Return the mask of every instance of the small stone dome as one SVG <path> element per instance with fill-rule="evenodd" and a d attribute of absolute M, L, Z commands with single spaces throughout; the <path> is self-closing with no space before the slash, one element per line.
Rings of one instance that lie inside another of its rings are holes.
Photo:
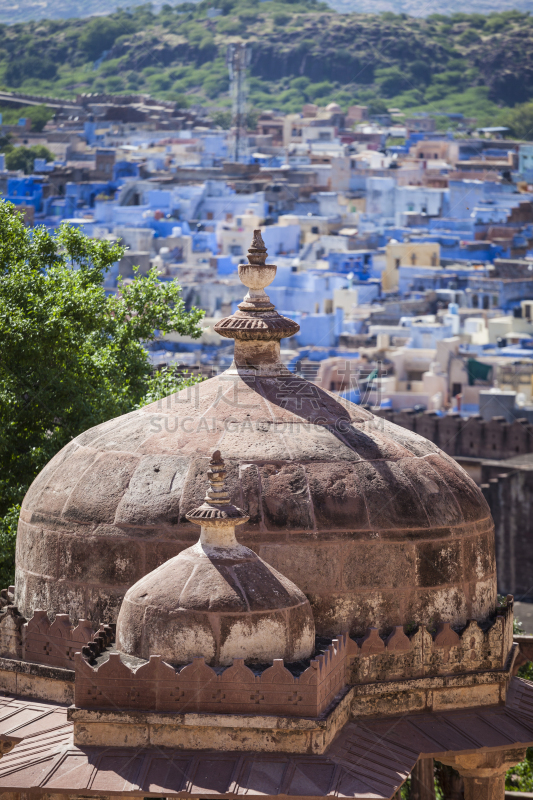
<path fill-rule="evenodd" d="M 313 616 L 308 600 L 298 587 L 266 563 L 250 549 L 239 545 L 235 537 L 235 526 L 247 522 L 248 516 L 231 504 L 223 485 L 226 474 L 220 452 L 215 451 L 208 472 L 211 484 L 203 505 L 187 515 L 190 521 L 202 525 L 200 541 L 140 580 L 126 594 L 117 620 L 117 648 L 124 653 L 146 659 L 156 654 L 172 665 L 188 664 L 194 657 L 204 657 L 212 666 L 227 666 L 236 658 L 242 658 L 248 663 L 268 663 L 279 657 L 290 663 L 309 657 L 314 650 L 315 634 Z"/>
<path fill-rule="evenodd" d="M 99 622 L 115 622 L 126 591 L 143 576 L 196 542 L 198 531 L 187 515 L 203 501 L 206 467 L 215 448 L 223 449 L 228 475 L 227 486 L 232 502 L 250 517 L 240 528 L 239 540 L 302 589 L 312 605 L 317 633 L 332 637 L 345 630 L 361 636 L 369 624 L 390 631 L 394 625 L 447 622 L 463 626 L 469 618 L 485 621 L 496 608 L 496 575 L 493 522 L 482 492 L 457 462 L 423 437 L 377 417 L 333 392 L 289 372 L 280 362 L 279 340 L 298 332 L 298 326 L 276 313 L 249 266 L 241 265 L 239 271 L 250 291 L 236 313 L 216 323 L 217 332 L 235 340 L 235 363 L 226 372 L 143 408 L 86 431 L 60 451 L 34 481 L 23 501 L 17 539 L 15 602 L 26 618 L 39 608 Z M 272 280 L 276 268 L 262 264 L 267 254 L 257 235 L 249 262 L 264 274 L 264 287 Z"/>

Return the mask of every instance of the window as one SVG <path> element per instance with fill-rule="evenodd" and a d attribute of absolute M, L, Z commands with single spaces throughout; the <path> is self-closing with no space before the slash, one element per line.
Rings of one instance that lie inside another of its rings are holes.
<path fill-rule="evenodd" d="M 532 318 L 531 317 L 531 305 L 529 304 L 525 304 L 524 307 L 525 313 L 525 317 L 528 319 Z"/>
<path fill-rule="evenodd" d="M 461 393 L 461 384 L 459 383 L 453 383 L 452 386 L 452 396 L 454 397 Z"/>
<path fill-rule="evenodd" d="M 488 308 L 489 310 L 489 297 L 485 295 L 484 297 L 483 295 L 483 309 L 487 310 Z"/>
<path fill-rule="evenodd" d="M 432 253 L 431 256 L 431 266 L 436 266 L 437 264 L 437 255 L 436 253 Z"/>
<path fill-rule="evenodd" d="M 395 258 L 395 269 L 399 269 L 400 265 L 400 260 L 399 258 Z"/>
<path fill-rule="evenodd" d="M 498 297 L 497 295 L 493 295 L 492 298 L 492 305 L 494 308 L 498 307 Z"/>
<path fill-rule="evenodd" d="M 331 299 L 325 299 L 324 302 L 324 312 L 327 314 L 332 314 L 333 312 L 333 300 Z"/>
<path fill-rule="evenodd" d="M 472 307 L 474 308 L 478 308 L 479 306 L 479 299 L 477 294 L 473 294 L 472 297 Z"/>
<path fill-rule="evenodd" d="M 318 226 L 312 226 L 311 231 L 312 234 L 319 234 L 319 230 Z"/>
<path fill-rule="evenodd" d="M 243 251 L 241 245 L 235 244 L 234 244 L 229 247 L 231 255 L 238 256 L 242 255 Z"/>
<path fill-rule="evenodd" d="M 417 259 L 416 253 L 413 252 L 410 257 L 411 263 L 414 267 L 415 263 L 416 265 Z"/>

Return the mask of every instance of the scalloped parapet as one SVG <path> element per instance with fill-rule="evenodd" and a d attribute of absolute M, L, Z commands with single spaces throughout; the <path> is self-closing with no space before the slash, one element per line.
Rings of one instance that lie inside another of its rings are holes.
<path fill-rule="evenodd" d="M 86 661 L 87 651 L 76 656 L 75 705 L 80 708 L 124 708 L 154 711 L 185 713 L 266 714 L 302 717 L 319 717 L 348 686 L 476 672 L 503 671 L 507 668 L 513 644 L 512 634 L 513 620 L 511 603 L 486 627 L 471 619 L 460 635 L 447 623 L 441 624 L 433 634 L 421 625 L 411 637 L 398 625 L 385 640 L 376 628 L 369 628 L 365 637 L 356 641 L 343 633 L 296 678 L 286 667 L 282 659 L 276 659 L 271 666 L 258 675 L 246 666 L 243 659 L 234 659 L 231 666 L 222 671 L 210 668 L 203 658 L 197 658 L 184 667 L 175 669 L 156 655 L 136 669 L 123 663 L 118 653 L 110 653 L 109 660 L 98 666 L 92 666 Z"/>
<path fill-rule="evenodd" d="M 505 669 L 513 646 L 513 604 L 509 601 L 491 623 L 481 625 L 475 620 L 470 620 L 460 634 L 453 629 L 449 622 L 441 623 L 433 635 L 422 625 L 410 636 L 406 635 L 402 626 L 397 626 L 385 641 L 380 635 L 377 628 L 369 628 L 366 636 L 358 640 L 358 647 L 347 666 L 347 681 L 351 684 L 366 684 L 376 682 Z"/>
<path fill-rule="evenodd" d="M 298 678 L 285 667 L 282 659 L 276 659 L 268 669 L 257 675 L 245 665 L 243 659 L 234 659 L 233 664 L 220 673 L 207 666 L 203 658 L 195 658 L 189 665 L 177 670 L 162 661 L 161 656 L 153 655 L 150 660 L 135 670 L 123 663 L 118 653 L 110 653 L 108 660 L 98 667 L 92 667 L 80 653 L 76 658 L 75 705 L 80 708 L 123 708 L 166 712 L 195 713 L 266 714 L 303 717 L 316 717 L 323 713 L 336 697 L 346 686 L 346 661 L 357 646 L 348 636 L 344 635 L 333 641 L 324 654 L 319 655 Z"/>
<path fill-rule="evenodd" d="M 21 614 L 16 606 L 11 604 L 4 607 L 0 616 L 0 657 L 15 659 L 23 659 L 23 640 L 22 629 L 27 620 Z"/>
<path fill-rule="evenodd" d="M 110 626 L 102 626 L 95 632 L 92 621 L 81 619 L 76 626 L 70 622 L 68 614 L 57 614 L 51 624 L 46 611 L 37 609 L 29 621 L 21 615 L 16 606 L 8 605 L 0 615 L 0 657 L 15 659 L 47 666 L 73 670 L 75 653 L 85 649 L 88 656 L 98 654 L 113 641 L 114 635 Z"/>
<path fill-rule="evenodd" d="M 27 661 L 68 669 L 74 669 L 74 655 L 92 640 L 95 632 L 92 623 L 88 620 L 80 620 L 77 626 L 73 626 L 67 614 L 58 614 L 51 624 L 45 610 L 35 610 L 33 617 L 22 628 L 23 642 L 23 658 Z"/>

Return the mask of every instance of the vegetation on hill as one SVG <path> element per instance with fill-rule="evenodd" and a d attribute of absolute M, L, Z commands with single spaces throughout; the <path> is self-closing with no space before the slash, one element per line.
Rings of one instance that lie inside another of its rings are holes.
<path fill-rule="evenodd" d="M 15 5 L 0 7 L 0 23 L 10 24 L 43 19 L 61 19 L 109 14 L 120 8 L 133 7 L 143 4 L 146 0 L 91 0 L 90 5 L 84 0 L 19 0 Z M 342 13 L 366 13 L 373 14 L 390 11 L 393 6 L 396 13 L 403 13 L 413 16 L 426 17 L 429 12 L 427 0 L 396 0 L 393 5 L 390 0 L 327 0 L 329 5 L 335 10 Z M 527 11 L 531 9 L 531 0 L 469 0 L 469 13 L 487 13 L 516 9 Z M 447 0 L 443 13 L 450 15 L 464 10 L 464 4 L 459 0 Z M 154 5 L 161 6 L 161 0 L 154 0 Z M 171 5 L 175 5 L 177 0 L 171 0 Z"/>
<path fill-rule="evenodd" d="M 324 105 L 334 100 L 344 107 L 357 103 L 369 105 L 375 113 L 394 106 L 408 113 L 424 111 L 440 116 L 457 112 L 477 117 L 480 123 L 491 123 L 502 109 L 533 100 L 533 18 L 526 12 L 508 11 L 486 15 L 457 13 L 450 16 L 433 14 L 425 19 L 385 13 L 380 15 L 338 14 L 319 0 L 298 0 L 294 2 L 243 0 L 204 1 L 164 7 L 158 15 L 147 5 L 92 19 L 46 20 L 0 27 L 0 83 L 9 89 L 72 96 L 79 92 L 148 93 L 160 98 L 177 100 L 182 106 L 199 103 L 222 110 L 229 105 L 225 50 L 229 41 L 247 41 L 251 47 L 250 100 L 252 107 L 297 111 L 306 101 Z"/>

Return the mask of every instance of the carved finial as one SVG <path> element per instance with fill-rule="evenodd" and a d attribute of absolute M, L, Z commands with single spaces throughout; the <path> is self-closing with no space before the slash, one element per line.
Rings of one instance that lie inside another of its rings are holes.
<path fill-rule="evenodd" d="M 209 463 L 207 473 L 209 484 L 203 504 L 197 508 L 187 513 L 186 517 L 189 521 L 203 526 L 218 527 L 228 527 L 232 528 L 247 521 L 250 517 L 231 503 L 230 496 L 225 487 L 225 481 L 227 474 L 224 461 L 219 450 L 215 450 Z"/>
<path fill-rule="evenodd" d="M 267 258 L 267 250 L 263 241 L 260 228 L 254 231 L 252 242 L 248 252 L 248 260 L 251 265 L 264 266 Z"/>
<path fill-rule="evenodd" d="M 253 234 L 253 238 L 248 253 L 248 263 L 240 264 L 238 270 L 240 280 L 249 290 L 233 315 L 219 320 L 213 328 L 219 335 L 236 340 L 235 363 L 238 368 L 256 371 L 260 368 L 275 374 L 286 371 L 279 356 L 279 340 L 298 334 L 299 325 L 292 320 L 282 316 L 278 313 L 264 289 L 272 283 L 276 275 L 277 266 L 266 263 L 267 252 L 260 230 L 256 229 Z M 273 343 L 273 347 L 266 345 L 262 348 L 257 347 L 258 342 Z M 243 344 L 249 342 L 256 342 L 255 346 L 250 348 Z"/>
<path fill-rule="evenodd" d="M 275 309 L 264 289 L 271 284 L 276 275 L 277 269 L 275 265 L 266 265 L 267 251 L 262 238 L 260 230 L 254 230 L 252 242 L 248 252 L 248 264 L 239 264 L 238 271 L 241 282 L 248 288 L 248 292 L 239 307 L 242 311 L 261 312 Z"/>
<path fill-rule="evenodd" d="M 209 464 L 209 468 L 207 473 L 210 485 L 205 496 L 205 502 L 214 505 L 226 505 L 230 503 L 229 495 L 225 490 L 225 479 L 227 474 L 224 461 L 219 450 L 216 450 L 213 454 Z"/>

